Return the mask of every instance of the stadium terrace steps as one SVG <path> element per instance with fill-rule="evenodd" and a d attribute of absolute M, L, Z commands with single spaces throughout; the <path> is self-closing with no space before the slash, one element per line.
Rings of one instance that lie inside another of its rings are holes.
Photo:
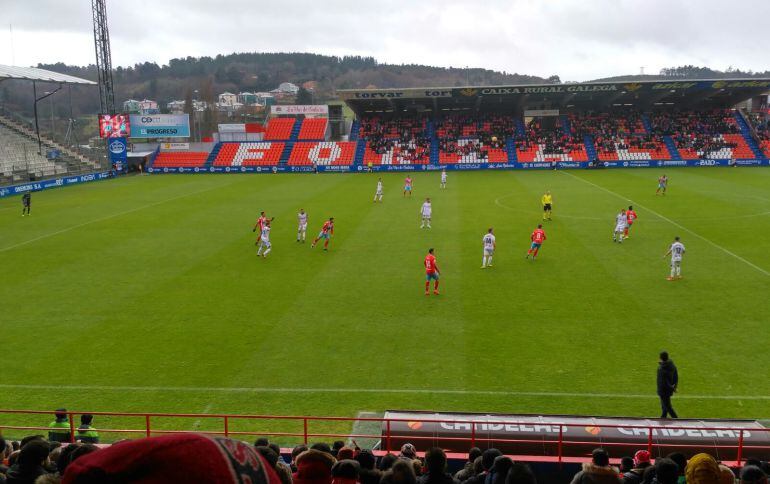
<path fill-rule="evenodd" d="M 354 161 L 355 165 L 363 165 L 363 162 L 366 149 L 366 141 L 362 139 L 359 139 L 356 132 L 356 149 Z"/>
<path fill-rule="evenodd" d="M 506 139 L 506 150 L 509 162 L 514 162 L 518 161 L 516 151 L 515 144 L 513 138 L 510 137 Z"/>
<path fill-rule="evenodd" d="M 351 125 L 351 131 L 349 137 L 349 141 L 356 141 L 359 139 L 360 123 L 358 119 L 354 119 Z"/>
<path fill-rule="evenodd" d="M 293 148 L 295 144 L 295 141 L 287 141 L 280 157 L 280 163 L 286 163 L 289 161 Z"/>
<path fill-rule="evenodd" d="M 597 160 L 598 157 L 593 138 L 589 135 L 584 135 L 584 143 L 589 160 Z"/>
<path fill-rule="evenodd" d="M 290 135 L 288 139 L 293 141 L 298 139 L 301 131 L 301 128 L 304 123 L 305 122 L 301 119 L 296 119 L 293 124 L 291 130 Z"/>
<path fill-rule="evenodd" d="M 682 160 L 682 156 L 677 148 L 675 143 L 671 137 L 672 136 L 663 136 L 664 143 L 670 154 L 671 160 L 680 161 Z"/>
<path fill-rule="evenodd" d="M 742 113 L 736 110 L 734 114 L 735 119 L 741 133 L 748 146 L 751 150 L 755 158 L 761 159 L 765 156 L 760 147 L 754 139 L 751 130 L 748 125 Z"/>
<path fill-rule="evenodd" d="M 642 122 L 646 133 L 651 134 L 652 132 L 652 126 L 648 116 L 642 112 L 641 116 Z"/>
<path fill-rule="evenodd" d="M 207 168 L 211 167 L 216 159 L 223 145 L 223 143 L 219 142 L 221 143 L 216 143 L 212 150 L 209 154 L 207 158 L 206 162 L 204 166 Z"/>

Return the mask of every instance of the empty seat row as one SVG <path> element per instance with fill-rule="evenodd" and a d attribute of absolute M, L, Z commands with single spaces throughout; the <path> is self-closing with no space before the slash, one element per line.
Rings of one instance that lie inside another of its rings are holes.
<path fill-rule="evenodd" d="M 204 166 L 208 156 L 208 152 L 160 152 L 154 161 L 153 166 L 158 167 L 200 167 Z"/>
<path fill-rule="evenodd" d="M 298 140 L 324 140 L 328 123 L 326 118 L 307 118 L 300 121 L 302 122 L 298 136 Z"/>

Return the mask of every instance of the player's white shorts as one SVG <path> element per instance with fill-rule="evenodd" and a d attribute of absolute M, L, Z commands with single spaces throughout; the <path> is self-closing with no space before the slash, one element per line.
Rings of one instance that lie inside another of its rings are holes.
<path fill-rule="evenodd" d="M 270 243 L 269 239 L 262 237 L 261 239 L 261 243 L 266 247 L 270 248 L 271 247 L 271 243 Z"/>
<path fill-rule="evenodd" d="M 671 261 L 671 265 L 672 267 L 676 267 L 681 266 L 681 259 L 677 260 L 672 259 Z"/>
<path fill-rule="evenodd" d="M 431 217 L 431 213 L 423 213 L 422 216 L 423 219 L 430 219 Z"/>
<path fill-rule="evenodd" d="M 494 249 L 490 248 L 484 248 L 483 250 L 484 256 L 493 256 L 494 252 Z"/>
<path fill-rule="evenodd" d="M 298 231 L 306 231 L 307 227 L 307 223 L 303 223 L 305 224 L 299 224 L 298 227 Z"/>
<path fill-rule="evenodd" d="M 380 190 L 378 190 L 375 195 L 378 196 L 382 196 L 383 194 L 384 193 Z"/>
<path fill-rule="evenodd" d="M 618 233 L 619 232 L 624 232 L 626 227 L 625 225 L 616 225 L 614 232 Z"/>

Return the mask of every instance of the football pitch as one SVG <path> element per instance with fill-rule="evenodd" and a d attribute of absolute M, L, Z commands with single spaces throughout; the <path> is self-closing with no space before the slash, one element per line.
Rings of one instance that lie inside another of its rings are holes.
<path fill-rule="evenodd" d="M 34 193 L 31 216 L 22 218 L 19 197 L 0 200 L 0 338 L 3 347 L 0 408 L 47 410 L 63 406 L 73 410 L 347 416 L 390 409 L 658 416 L 655 378 L 658 351 L 666 348 L 679 368 L 680 386 L 673 403 L 681 417 L 770 418 L 768 327 L 770 273 L 770 170 L 757 168 L 666 169 L 670 182 L 667 196 L 654 195 L 659 169 L 449 173 L 448 189 L 439 190 L 439 173 L 415 173 L 413 198 L 402 198 L 403 173 L 383 175 L 384 203 L 372 203 L 378 174 L 334 175 L 181 175 L 131 177 Z M 308 238 L 316 235 L 326 217 L 335 217 L 335 233 L 328 252 L 296 242 L 296 212 L 302 207 L 309 213 Z M 554 195 L 553 221 L 544 223 L 547 239 L 536 262 L 525 260 L 530 234 L 542 218 L 540 198 L 546 189 Z M 274 248 L 267 259 L 257 258 L 252 228 L 261 209 L 274 219 L 271 239 Z M 423 258 L 433 246 L 441 272 L 441 296 L 424 296 Z M 616 213 L 632 203 L 639 217 L 623 245 L 610 240 Z M 676 235 L 686 246 L 681 280 L 669 283 L 666 250 Z M 498 243 L 493 268 L 481 270 L 482 237 L 493 226 Z M 419 229 L 418 209 L 426 196 L 433 200 L 433 229 Z M 341 432 L 351 424 L 329 424 Z"/>

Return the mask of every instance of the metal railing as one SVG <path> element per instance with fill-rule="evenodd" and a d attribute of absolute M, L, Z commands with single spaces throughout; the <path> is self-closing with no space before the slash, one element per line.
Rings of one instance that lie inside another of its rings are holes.
<path fill-rule="evenodd" d="M 631 445 L 648 450 L 652 455 L 657 448 L 693 448 L 693 443 L 657 442 L 653 437 L 657 430 L 694 430 L 717 432 L 729 432 L 738 436 L 733 443 L 701 445 L 704 452 L 728 449 L 735 452 L 737 466 L 743 461 L 747 451 L 757 451 L 770 452 L 770 445 L 747 445 L 744 438 L 751 432 L 770 432 L 770 428 L 711 427 L 611 424 L 594 424 L 598 429 L 638 429 L 644 434 L 636 441 L 613 442 L 575 439 L 573 435 L 564 438 L 569 429 L 586 427 L 583 423 L 546 423 L 559 431 L 553 437 L 527 438 L 514 438 L 486 437 L 487 433 L 476 429 L 483 425 L 533 425 L 533 421 L 521 421 L 509 420 L 471 422 L 466 419 L 396 418 L 362 417 L 261 415 L 225 414 L 113 412 L 97 412 L 67 411 L 59 413 L 66 414 L 70 442 L 75 442 L 77 436 L 76 415 L 87 414 L 104 417 L 127 418 L 141 423 L 125 428 L 98 428 L 99 433 L 112 433 L 122 435 L 140 435 L 144 437 L 175 433 L 203 433 L 228 437 L 238 437 L 259 435 L 291 439 L 307 444 L 312 439 L 375 439 L 380 441 L 380 450 L 387 452 L 394 450 L 393 442 L 397 440 L 407 440 L 425 448 L 419 443 L 435 441 L 465 443 L 467 448 L 489 445 L 514 444 L 549 444 L 556 447 L 556 455 L 531 455 L 532 460 L 544 459 L 561 463 L 575 458 L 566 455 L 565 448 L 569 446 L 601 446 L 607 448 Z M 461 436 L 407 435 L 391 430 L 394 423 L 416 423 L 425 424 L 463 424 L 468 426 L 467 434 Z M 34 418 L 41 416 L 51 417 L 55 412 L 49 411 L 0 409 L 0 430 L 35 431 L 50 431 L 50 426 L 11 424 L 6 423 L 9 419 Z M 324 431 L 315 430 L 310 427 L 322 424 L 358 423 L 365 422 L 378 425 L 380 432 L 376 434 Z M 198 423 L 205 421 L 214 425 L 206 430 L 190 430 L 190 424 L 182 427 L 161 424 L 163 419 L 181 419 Z M 296 429 L 277 431 L 275 422 L 296 424 Z M 269 422 L 271 429 L 266 431 L 253 428 L 253 422 Z M 234 423 L 249 423 L 251 428 L 243 429 L 234 428 Z"/>

